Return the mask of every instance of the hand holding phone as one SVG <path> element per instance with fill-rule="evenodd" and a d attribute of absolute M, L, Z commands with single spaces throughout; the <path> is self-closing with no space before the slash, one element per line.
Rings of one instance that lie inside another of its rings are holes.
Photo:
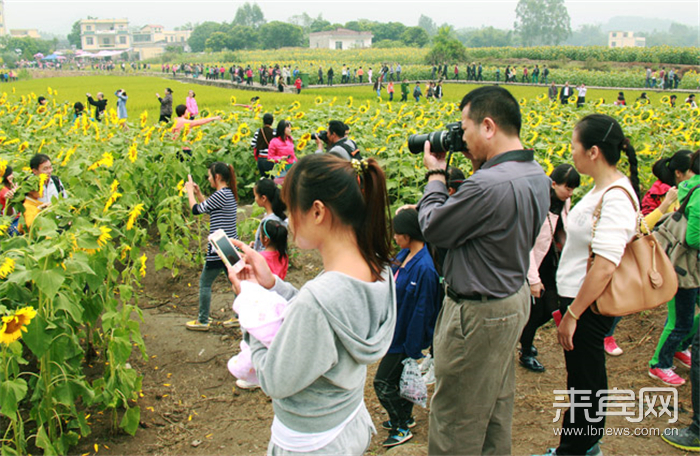
<path fill-rule="evenodd" d="M 245 262 L 242 258 L 242 255 L 229 239 L 224 231 L 220 229 L 216 231 L 209 236 L 209 239 L 214 249 L 227 267 L 232 269 L 236 273 L 243 269 Z"/>

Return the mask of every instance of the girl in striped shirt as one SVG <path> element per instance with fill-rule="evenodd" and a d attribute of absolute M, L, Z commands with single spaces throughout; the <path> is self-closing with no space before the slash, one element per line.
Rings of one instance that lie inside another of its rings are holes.
<path fill-rule="evenodd" d="M 195 184 L 190 176 L 185 186 L 188 196 L 189 204 L 194 215 L 198 215 L 206 213 L 210 215 L 210 234 L 219 229 L 224 230 L 228 238 L 238 239 L 237 228 L 237 200 L 236 179 L 235 172 L 232 166 L 221 162 L 215 162 L 208 168 L 208 180 L 211 186 L 216 191 L 206 199 L 197 184 Z M 212 247 L 208 242 L 206 261 L 200 279 L 199 308 L 198 319 L 185 323 L 188 330 L 209 331 L 211 292 L 211 286 L 220 273 L 226 274 L 226 267 Z M 235 317 L 222 323 L 224 327 L 236 327 L 238 322 Z"/>

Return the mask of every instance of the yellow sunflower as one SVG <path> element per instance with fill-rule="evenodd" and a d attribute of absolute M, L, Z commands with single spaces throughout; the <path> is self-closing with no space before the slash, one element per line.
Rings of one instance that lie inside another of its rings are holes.
<path fill-rule="evenodd" d="M 315 99 L 315 104 L 318 105 L 323 103 L 323 98 L 321 96 L 317 96 Z"/>
<path fill-rule="evenodd" d="M 1 342 L 7 345 L 19 339 L 22 335 L 22 331 L 27 332 L 27 327 L 36 315 L 36 311 L 31 307 L 25 307 L 18 310 L 13 314 L 2 317 L 2 326 L 0 329 L 0 342 Z"/>
<path fill-rule="evenodd" d="M 0 267 L 0 278 L 3 279 L 7 278 L 15 269 L 15 261 L 11 258 L 6 258 L 2 265 Z"/>

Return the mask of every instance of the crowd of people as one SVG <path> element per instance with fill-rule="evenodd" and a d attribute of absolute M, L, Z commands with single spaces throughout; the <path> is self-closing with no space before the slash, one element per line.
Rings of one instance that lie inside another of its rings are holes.
<path fill-rule="evenodd" d="M 266 114 L 250 145 L 262 179 L 254 183 L 255 203 L 265 211 L 251 245 L 237 239 L 238 186 L 234 167 L 220 161 L 207 166 L 209 197 L 190 176 L 185 184 L 188 210 L 194 215 L 210 215 L 210 236 L 221 229 L 243 259 L 238 268 L 227 263 L 213 244 L 209 242 L 199 284 L 199 313 L 185 328 L 205 332 L 211 327 L 211 286 L 221 274 L 228 278 L 237 296 L 233 307 L 242 310 L 221 324 L 244 329 L 239 362 L 254 369 L 255 376 L 237 379 L 240 388 L 260 388 L 271 398 L 274 412 L 268 454 L 364 454 L 376 429 L 363 401 L 367 365 L 380 362 L 372 385 L 389 418 L 380 425 L 389 432 L 382 445 L 390 448 L 412 439 L 412 428 L 420 424 L 412 415 L 413 404 L 402 392 L 402 374 L 408 365 L 429 353 L 436 386 L 431 403 L 428 427 L 429 454 L 510 454 L 516 382 L 514 353 L 520 341 L 519 364 L 532 372 L 545 372 L 533 343 L 537 329 L 554 317 L 566 367 L 566 386 L 605 399 L 608 388 L 605 344 L 617 320 L 594 312 L 594 304 L 608 284 L 638 226 L 638 210 L 642 210 L 650 227 L 658 223 L 662 215 L 682 208 L 688 227 L 685 241 L 691 250 L 700 246 L 700 152 L 680 151 L 653 166 L 658 182 L 641 197 L 635 150 L 616 119 L 598 113 L 580 118 L 571 134 L 573 165 L 558 165 L 548 177 L 519 139 L 522 122 L 519 103 L 504 87 L 488 86 L 469 91 L 459 104 L 466 156 L 475 172 L 467 179 L 426 142 L 423 157 L 427 183 L 421 200 L 400 208 L 391 220 L 385 175 L 375 158 L 364 157 L 343 122 L 334 120 L 316 138 L 317 150 L 298 159 L 289 121 Z M 700 451 L 700 357 L 696 315 L 699 288 L 680 288 L 668 306 L 668 319 L 649 365 L 649 376 L 674 387 L 686 381 L 673 370 L 673 362 L 691 369 L 693 417 L 691 426 L 663 434 L 664 441 L 687 451 Z M 606 419 L 602 400 L 570 408 L 565 414 L 559 446 L 548 455 L 601 455 L 600 440 Z M 23 195 L 25 225 L 46 205 L 68 194 L 46 155 L 36 154 L 28 164 L 34 175 L 41 179 L 42 190 Z M 289 268 L 289 240 L 299 248 L 319 251 L 324 271 L 298 289 L 283 280 Z M 18 189 L 11 166 L 6 168 L 0 198 L 3 211 L 9 209 Z M 243 313 L 256 299 L 272 304 L 262 322 L 243 318 Z M 176 107 L 177 126 L 218 119 L 191 119 L 192 104 Z M 571 198 L 583 175 L 591 177 L 594 187 L 573 206 Z M 158 100 L 172 109 L 172 90 Z M 617 170 L 623 154 L 630 177 Z M 103 95 L 87 101 L 99 110 Z M 276 164 L 282 168 L 279 177 L 269 173 Z M 592 230 L 594 212 L 598 207 L 597 228 Z M 114 94 L 125 102 L 127 95 L 120 89 Z"/>

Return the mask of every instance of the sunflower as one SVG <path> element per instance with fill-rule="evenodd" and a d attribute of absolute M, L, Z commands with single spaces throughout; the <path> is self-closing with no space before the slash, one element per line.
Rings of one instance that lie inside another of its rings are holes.
<path fill-rule="evenodd" d="M 5 260 L 1 266 L 0 267 L 0 278 L 3 279 L 7 278 L 7 276 L 13 272 L 15 268 L 15 261 L 11 258 L 5 258 Z"/>
<path fill-rule="evenodd" d="M 100 247 L 104 247 L 107 243 L 108 241 L 112 239 L 112 237 L 109 233 L 113 230 L 104 226 L 100 226 L 99 228 L 101 233 L 97 240 L 97 242 Z"/>
<path fill-rule="evenodd" d="M 305 115 L 305 113 L 301 111 L 300 111 L 295 114 L 294 119 L 302 119 Z"/>
<path fill-rule="evenodd" d="M 140 266 L 139 271 L 139 273 L 141 277 L 145 277 L 146 273 L 146 265 L 147 257 L 144 253 L 139 259 Z"/>
<path fill-rule="evenodd" d="M 231 104 L 234 105 L 236 104 L 236 98 L 235 96 L 231 96 L 230 99 Z"/>
<path fill-rule="evenodd" d="M 301 137 L 300 140 L 309 142 L 308 141 L 311 139 L 311 134 L 307 132 L 308 133 L 304 133 Z"/>
<path fill-rule="evenodd" d="M 241 139 L 241 135 L 238 133 L 236 133 L 232 135 L 231 142 L 235 144 L 239 143 Z"/>
<path fill-rule="evenodd" d="M 346 106 L 348 107 L 352 107 L 353 103 L 353 97 L 349 95 L 346 101 Z"/>
<path fill-rule="evenodd" d="M 112 204 L 113 205 L 116 201 L 116 200 L 122 196 L 122 194 L 117 192 L 113 192 L 105 204 L 103 211 L 105 213 L 108 211 Z"/>
<path fill-rule="evenodd" d="M 640 115 L 639 117 L 641 121 L 646 122 L 648 122 L 653 119 L 652 118 L 654 114 L 654 112 L 652 109 L 648 109 L 650 110 L 643 111 Z"/>
<path fill-rule="evenodd" d="M 359 108 L 359 112 L 360 114 L 364 114 L 367 112 L 368 108 L 368 107 L 364 106 L 364 105 Z"/>
<path fill-rule="evenodd" d="M 315 99 L 315 104 L 318 105 L 323 103 L 323 98 L 321 96 L 317 96 Z"/>
<path fill-rule="evenodd" d="M 112 193 L 116 192 L 117 188 L 118 188 L 119 184 L 118 180 L 115 179 L 112 183 L 110 187 L 110 193 Z"/>
<path fill-rule="evenodd" d="M 238 133 L 243 137 L 247 136 L 250 134 L 250 130 L 247 124 L 248 123 L 241 123 L 238 128 Z"/>
<path fill-rule="evenodd" d="M 129 160 L 133 163 L 136 161 L 138 156 L 137 143 L 134 141 L 130 147 L 129 146 L 128 155 Z"/>
<path fill-rule="evenodd" d="M 126 229 L 127 231 L 132 229 L 136 219 L 142 212 L 144 208 L 144 204 L 140 203 L 135 206 L 132 209 L 129 213 L 129 217 L 127 222 Z"/>
<path fill-rule="evenodd" d="M 297 151 L 302 151 L 307 145 L 307 141 L 301 140 L 297 143 Z"/>
<path fill-rule="evenodd" d="M 0 342 L 1 342 L 7 345 L 19 339 L 22 335 L 22 331 L 27 332 L 27 327 L 36 315 L 36 311 L 31 307 L 25 307 L 18 310 L 12 315 L 2 317 L 2 325 L 0 329 Z"/>
<path fill-rule="evenodd" d="M 185 184 L 184 179 L 183 179 L 179 181 L 176 187 L 176 189 L 178 192 L 178 196 L 182 197 L 184 193 L 185 189 Z"/>

